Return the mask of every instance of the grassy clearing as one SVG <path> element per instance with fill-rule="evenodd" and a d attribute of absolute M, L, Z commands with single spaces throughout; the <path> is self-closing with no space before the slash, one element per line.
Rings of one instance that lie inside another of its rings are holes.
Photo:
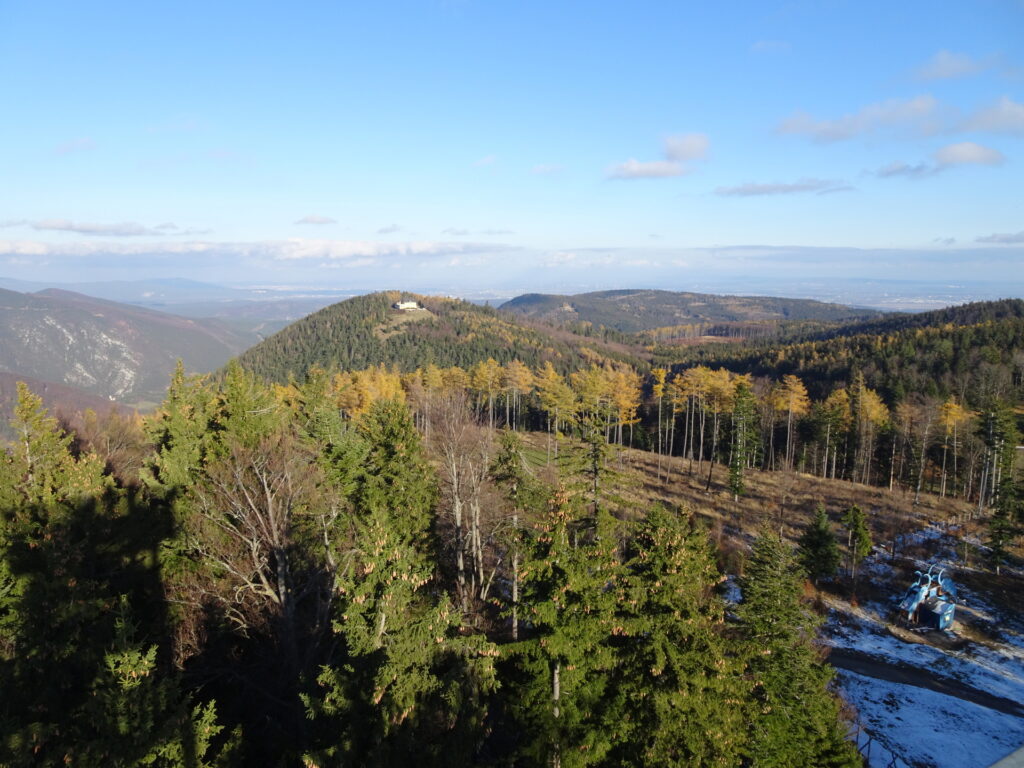
<path fill-rule="evenodd" d="M 412 310 L 390 310 L 387 321 L 374 329 L 374 335 L 382 341 L 403 332 L 405 326 L 409 324 L 435 318 L 435 314 L 424 308 Z"/>

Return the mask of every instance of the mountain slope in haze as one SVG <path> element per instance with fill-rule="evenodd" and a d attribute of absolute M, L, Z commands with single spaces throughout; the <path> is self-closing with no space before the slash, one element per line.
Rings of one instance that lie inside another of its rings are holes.
<path fill-rule="evenodd" d="M 253 335 L 242 333 L 216 320 L 195 320 L 93 298 L 71 292 L 51 289 L 31 295 L 0 289 L 0 371 L 73 386 L 100 397 L 132 404 L 160 401 L 178 358 L 189 371 L 204 372 L 214 370 L 258 339 Z"/>
<path fill-rule="evenodd" d="M 311 366 L 357 370 L 380 364 L 411 370 L 432 363 L 440 367 L 455 366 L 467 367 L 491 357 L 502 363 L 517 359 L 533 367 L 549 360 L 561 371 L 611 360 L 645 368 L 640 348 L 579 336 L 564 330 L 532 324 L 462 300 L 394 292 L 384 292 L 355 297 L 323 309 L 296 322 L 239 356 L 241 364 L 267 379 L 283 381 L 291 375 L 302 378 Z M 424 308 L 407 312 L 392 309 L 393 302 L 414 298 Z"/>
<path fill-rule="evenodd" d="M 758 323 L 788 321 L 846 322 L 879 316 L 880 312 L 811 300 L 753 296 L 732 296 L 639 289 L 624 289 L 571 295 L 525 294 L 502 304 L 501 310 L 563 326 L 582 322 L 600 325 L 629 333 L 687 324 L 722 323 Z"/>
<path fill-rule="evenodd" d="M 0 438 L 14 438 L 10 425 L 17 399 L 17 382 L 24 382 L 33 393 L 41 398 L 44 406 L 50 415 L 64 421 L 69 421 L 89 408 L 98 414 L 105 414 L 118 407 L 107 398 L 90 394 L 75 387 L 43 381 L 31 377 L 0 371 Z"/>

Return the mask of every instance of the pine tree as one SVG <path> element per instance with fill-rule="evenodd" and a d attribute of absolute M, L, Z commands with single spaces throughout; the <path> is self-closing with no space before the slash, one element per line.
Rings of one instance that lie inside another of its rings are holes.
<path fill-rule="evenodd" d="M 819 504 L 816 509 L 814 520 L 810 523 L 799 540 L 799 559 L 805 571 L 816 585 L 821 578 L 829 579 L 836 574 L 840 561 L 839 547 L 823 505 Z"/>
<path fill-rule="evenodd" d="M 737 609 L 749 650 L 749 668 L 755 683 L 755 712 L 747 751 L 751 766 L 769 768 L 803 765 L 833 768 L 859 768 L 863 763 L 853 744 L 845 740 L 840 724 L 838 703 L 827 687 L 832 675 L 832 669 L 821 662 L 813 641 L 816 630 L 822 621 L 801 603 L 803 573 L 793 553 L 777 534 L 766 529 L 757 538 L 742 581 L 743 601 Z"/>

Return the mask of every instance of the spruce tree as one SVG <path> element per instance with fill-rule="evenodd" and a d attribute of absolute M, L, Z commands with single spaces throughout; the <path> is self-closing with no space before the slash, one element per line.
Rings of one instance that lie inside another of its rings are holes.
<path fill-rule="evenodd" d="M 871 551 L 873 543 L 866 516 L 858 505 L 853 505 L 844 513 L 843 522 L 847 530 L 849 572 L 852 579 L 856 580 L 856 571 L 860 562 L 864 560 Z"/>
<path fill-rule="evenodd" d="M 840 723 L 838 702 L 827 686 L 833 675 L 831 667 L 822 663 L 813 639 L 821 620 L 804 605 L 801 598 L 804 575 L 792 551 L 776 533 L 765 528 L 756 541 L 742 581 L 743 601 L 737 608 L 749 654 L 749 668 L 755 684 L 755 703 L 747 752 L 751 766 L 770 768 L 803 765 L 827 768 L 852 768 L 863 765 L 854 745 L 846 740 Z"/>
<path fill-rule="evenodd" d="M 359 437 L 364 441 L 362 471 L 354 478 L 349 509 L 343 524 L 352 535 L 338 568 L 337 587 L 339 598 L 333 610 L 333 630 L 338 650 L 318 676 L 318 688 L 303 696 L 315 732 L 307 763 L 405 766 L 414 759 L 419 765 L 465 764 L 479 746 L 486 709 L 485 700 L 494 683 L 493 647 L 479 636 L 459 636 L 460 618 L 446 596 L 438 596 L 431 586 L 434 568 L 432 525 L 438 486 L 406 406 L 393 401 L 378 401 L 358 423 Z"/>
<path fill-rule="evenodd" d="M 513 641 L 519 640 L 519 606 L 521 543 L 521 513 L 524 507 L 528 505 L 528 499 L 535 494 L 535 482 L 527 467 L 522 451 L 522 442 L 517 434 L 506 429 L 501 433 L 499 450 L 490 469 L 491 477 L 504 490 L 506 498 L 512 510 L 511 516 L 512 530 L 508 537 L 510 554 L 510 565 L 512 581 L 511 590 L 511 637 Z"/>
<path fill-rule="evenodd" d="M 732 413 L 732 439 L 730 449 L 729 480 L 729 488 L 736 502 L 745 492 L 745 484 L 744 471 L 757 444 L 757 436 L 755 431 L 756 417 L 756 402 L 748 381 L 741 377 L 736 383 Z"/>
<path fill-rule="evenodd" d="M 816 509 L 814 520 L 808 526 L 798 542 L 798 551 L 800 562 L 807 574 L 816 585 L 821 578 L 827 579 L 834 576 L 840 563 L 839 547 L 823 505 L 819 504 Z"/>
<path fill-rule="evenodd" d="M 629 558 L 618 586 L 618 608 L 613 634 L 615 669 L 610 687 L 608 724 L 615 735 L 609 765 L 708 766 L 735 766 L 741 760 L 746 734 L 742 703 L 750 694 L 749 684 L 743 677 L 743 664 L 724 639 L 724 605 L 713 590 L 719 575 L 705 531 L 694 524 L 691 515 L 658 507 L 651 509 L 628 543 Z"/>
<path fill-rule="evenodd" d="M 610 641 L 615 630 L 616 583 L 622 569 L 615 552 L 618 544 L 613 518 L 601 511 L 596 522 L 581 513 L 579 500 L 560 489 L 554 496 L 534 538 L 523 567 L 523 609 L 530 636 L 512 647 L 516 663 L 517 691 L 511 702 L 522 736 L 519 747 L 528 764 L 549 764 L 564 768 L 600 764 L 613 744 L 605 701 L 614 660 Z"/>

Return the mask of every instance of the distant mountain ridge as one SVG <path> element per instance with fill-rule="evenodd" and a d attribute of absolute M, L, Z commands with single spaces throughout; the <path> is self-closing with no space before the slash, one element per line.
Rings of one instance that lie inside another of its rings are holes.
<path fill-rule="evenodd" d="M 622 289 L 570 295 L 542 294 L 524 294 L 501 305 L 500 310 L 557 324 L 590 323 L 630 333 L 687 324 L 728 323 L 760 323 L 772 321 L 793 321 L 848 322 L 881 316 L 881 312 L 806 299 L 795 299 L 760 296 L 731 296 L 646 289 Z"/>
<path fill-rule="evenodd" d="M 163 396 L 169 377 L 179 358 L 189 371 L 204 372 L 214 370 L 259 339 L 253 334 L 242 333 L 219 321 L 190 319 L 56 289 L 29 294 L 0 289 L 0 371 L 75 387 L 102 398 L 132 404 L 158 402 Z"/>

